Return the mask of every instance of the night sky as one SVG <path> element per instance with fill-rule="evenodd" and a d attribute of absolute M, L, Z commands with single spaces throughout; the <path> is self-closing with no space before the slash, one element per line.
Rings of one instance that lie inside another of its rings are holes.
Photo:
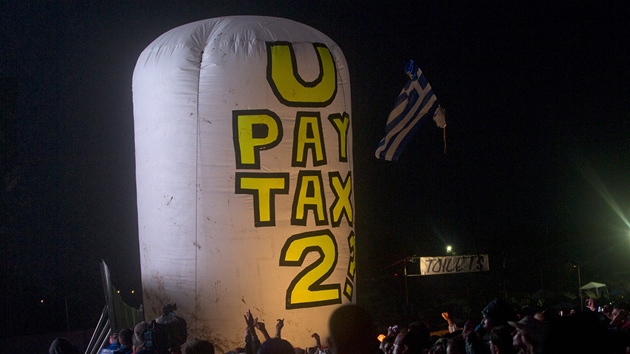
<path fill-rule="evenodd" d="M 346 56 L 351 76 L 354 147 L 354 188 L 358 267 L 358 300 L 369 306 L 392 303 L 371 290 L 390 286 L 395 268 L 384 267 L 408 256 L 444 256 L 447 243 L 459 254 L 489 253 L 495 276 L 473 279 L 486 282 L 487 297 L 503 292 L 530 291 L 574 281 L 576 274 L 565 266 L 573 261 L 581 266 L 583 280 L 614 284 L 630 278 L 630 223 L 630 116 L 629 3 L 583 2 L 571 5 L 507 5 L 503 2 L 379 1 L 373 4 L 345 1 L 147 1 L 101 2 L 3 1 L 0 6 L 0 76 L 2 84 L 2 218 L 1 222 L 3 306 L 7 326 L 3 336 L 58 329 L 49 319 L 60 315 L 61 302 L 68 301 L 70 328 L 93 328 L 105 303 L 98 262 L 107 261 L 117 287 L 137 294 L 124 296 L 133 304 L 139 303 L 140 289 L 131 80 L 137 57 L 155 38 L 175 27 L 202 19 L 233 15 L 261 15 L 289 18 L 322 31 L 338 44 Z M 442 131 L 427 119 L 398 162 L 379 161 L 373 156 L 393 102 L 406 81 L 404 66 L 409 59 L 417 61 L 447 113 L 447 154 L 443 153 Z M 418 297 L 430 292 L 436 278 L 412 286 Z"/>

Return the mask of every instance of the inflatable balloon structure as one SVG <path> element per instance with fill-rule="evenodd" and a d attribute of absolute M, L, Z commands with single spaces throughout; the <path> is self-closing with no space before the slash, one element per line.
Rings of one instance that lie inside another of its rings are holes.
<path fill-rule="evenodd" d="M 350 81 L 346 61 L 339 47 L 329 38 L 315 29 L 287 19 L 251 16 L 239 16 L 209 19 L 178 27 L 157 38 L 140 55 L 133 76 L 133 89 L 139 234 L 145 314 L 147 320 L 157 317 L 165 304 L 177 303 L 178 315 L 186 319 L 190 338 L 203 338 L 213 341 L 220 352 L 243 346 L 245 323 L 242 316 L 248 309 L 272 331 L 277 318 L 285 318 L 283 336 L 296 346 L 312 346 L 312 332 L 326 336 L 328 317 L 339 305 L 355 301 L 355 252 Z"/>

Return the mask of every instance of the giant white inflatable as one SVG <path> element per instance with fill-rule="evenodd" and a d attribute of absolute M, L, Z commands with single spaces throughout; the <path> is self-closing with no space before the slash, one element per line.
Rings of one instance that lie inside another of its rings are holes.
<path fill-rule="evenodd" d="M 329 37 L 314 29 L 287 19 L 250 16 L 237 16 L 208 19 L 178 27 L 160 36 L 141 53 L 133 75 L 133 89 L 139 234 L 145 314 L 147 320 L 157 317 L 165 304 L 177 303 L 178 315 L 187 320 L 189 337 L 212 340 L 220 353 L 243 345 L 245 323 L 242 317 L 248 309 L 273 332 L 277 319 L 284 319 L 283 337 L 296 346 L 313 346 L 311 335 L 315 331 L 326 338 L 328 316 L 341 304 L 354 302 L 356 281 L 352 157 L 351 103 L 349 73 L 342 51 Z"/>

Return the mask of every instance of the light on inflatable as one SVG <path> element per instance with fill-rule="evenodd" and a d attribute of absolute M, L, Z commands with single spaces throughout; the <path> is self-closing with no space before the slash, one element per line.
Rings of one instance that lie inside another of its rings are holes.
<path fill-rule="evenodd" d="M 177 315 L 187 319 L 189 337 L 212 340 L 220 353 L 243 345 L 245 323 L 242 317 L 248 309 L 273 332 L 277 319 L 284 318 L 283 336 L 295 346 L 307 347 L 314 344 L 311 334 L 316 332 L 326 339 L 328 317 L 339 305 L 354 302 L 356 281 L 355 252 L 350 81 L 346 61 L 339 47 L 327 36 L 308 26 L 286 19 L 267 17 L 240 16 L 209 19 L 178 27 L 160 36 L 141 53 L 133 75 L 133 90 L 139 235 L 145 314 L 147 320 L 157 317 L 165 304 L 177 303 Z"/>

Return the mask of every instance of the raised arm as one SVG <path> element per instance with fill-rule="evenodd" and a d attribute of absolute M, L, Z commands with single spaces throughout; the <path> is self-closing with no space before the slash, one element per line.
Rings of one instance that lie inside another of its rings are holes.
<path fill-rule="evenodd" d="M 281 338 L 281 331 L 284 325 L 284 319 L 280 319 L 276 320 L 278 321 L 276 325 L 276 338 Z"/>
<path fill-rule="evenodd" d="M 262 322 L 257 321 L 255 324 L 255 328 L 257 329 L 263 334 L 265 341 L 271 339 L 270 335 L 269 335 L 264 323 Z"/>
<path fill-rule="evenodd" d="M 256 334 L 255 326 L 258 318 L 254 319 L 249 309 L 244 316 L 247 327 L 246 330 L 246 342 L 245 344 L 246 354 L 255 354 L 260 346 L 260 342 Z"/>

